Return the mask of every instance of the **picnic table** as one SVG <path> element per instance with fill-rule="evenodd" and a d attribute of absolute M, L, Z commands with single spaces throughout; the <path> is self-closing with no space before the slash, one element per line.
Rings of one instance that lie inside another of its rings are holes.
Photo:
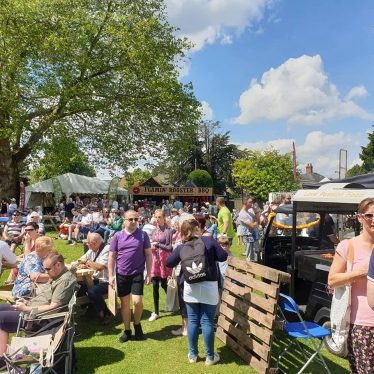
<path fill-rule="evenodd" d="M 58 232 L 59 230 L 55 222 L 56 217 L 58 217 L 59 216 L 43 215 L 42 219 L 42 223 L 43 223 L 45 228 L 51 228 L 51 227 L 56 231 Z"/>

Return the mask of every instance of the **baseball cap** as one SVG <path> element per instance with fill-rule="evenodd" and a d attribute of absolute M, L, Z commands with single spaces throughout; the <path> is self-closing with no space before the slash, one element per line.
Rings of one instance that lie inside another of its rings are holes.
<path fill-rule="evenodd" d="M 179 219 L 179 227 L 181 227 L 184 221 L 191 219 L 195 219 L 195 217 L 191 214 L 185 213 L 187 214 L 182 214 Z"/>
<path fill-rule="evenodd" d="M 30 217 L 39 217 L 39 214 L 36 212 L 32 212 L 30 215 Z"/>

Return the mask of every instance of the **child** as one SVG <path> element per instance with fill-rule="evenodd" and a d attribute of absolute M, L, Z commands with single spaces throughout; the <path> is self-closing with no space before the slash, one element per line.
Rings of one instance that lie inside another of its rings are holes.
<path fill-rule="evenodd" d="M 219 283 L 220 293 L 222 293 L 225 276 L 226 269 L 228 264 L 227 259 L 226 261 L 218 263 L 219 267 L 220 274 L 221 274 Z M 228 257 L 233 257 L 233 255 L 230 250 L 230 244 L 228 238 L 225 236 L 221 236 L 218 238 L 218 242 L 223 249 L 228 253 Z"/>
<path fill-rule="evenodd" d="M 58 236 L 54 239 L 59 239 L 59 238 L 64 240 L 68 239 L 69 235 L 69 228 L 71 225 L 70 221 L 68 218 L 64 218 L 64 219 L 59 227 L 60 228 Z"/>
<path fill-rule="evenodd" d="M 220 301 L 217 306 L 216 312 L 216 316 L 220 315 L 219 314 L 219 309 L 221 301 L 222 294 L 225 277 L 225 274 L 228 263 L 228 260 L 222 262 L 218 262 L 219 278 L 218 282 Z M 230 250 L 230 246 L 229 239 L 225 236 L 221 236 L 218 238 L 218 242 L 223 249 L 228 253 L 228 257 L 233 257 L 233 255 Z"/>

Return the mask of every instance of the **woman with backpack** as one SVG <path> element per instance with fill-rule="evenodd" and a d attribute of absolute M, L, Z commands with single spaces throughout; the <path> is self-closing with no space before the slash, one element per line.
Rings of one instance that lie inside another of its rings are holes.
<path fill-rule="evenodd" d="M 190 363 L 196 363 L 198 356 L 198 344 L 199 328 L 201 323 L 204 342 L 206 359 L 205 364 L 209 366 L 213 365 L 219 361 L 220 357 L 214 350 L 214 318 L 217 305 L 219 301 L 218 286 L 218 278 L 216 265 L 216 261 L 225 261 L 228 255 L 215 240 L 210 236 L 201 236 L 201 232 L 199 226 L 199 222 L 195 219 L 186 219 L 181 225 L 181 236 L 183 244 L 177 247 L 171 255 L 166 259 L 166 265 L 171 268 L 177 266 L 181 261 L 182 271 L 182 280 L 184 280 L 184 300 L 186 304 L 188 317 L 188 324 L 187 333 L 189 345 L 188 359 Z M 201 256 L 196 257 L 196 254 L 201 254 Z M 203 249 L 201 253 L 201 245 Z"/>

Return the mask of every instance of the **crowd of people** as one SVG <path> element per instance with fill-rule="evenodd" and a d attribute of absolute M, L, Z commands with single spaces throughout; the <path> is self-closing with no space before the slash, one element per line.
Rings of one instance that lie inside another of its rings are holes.
<path fill-rule="evenodd" d="M 153 285 L 153 310 L 148 322 L 155 322 L 160 316 L 160 288 L 162 296 L 166 295 L 168 278 L 173 277 L 177 279 L 181 327 L 171 331 L 173 335 L 187 337 L 189 346 L 188 363 L 195 363 L 198 358 L 198 335 L 201 326 L 203 337 L 207 367 L 215 364 L 221 359 L 214 349 L 214 321 L 222 290 L 228 257 L 233 256 L 230 249 L 236 236 L 239 244 L 245 247 L 244 255 L 248 261 L 259 262 L 259 240 L 268 216 L 276 207 L 291 203 L 291 196 L 284 193 L 278 203 L 265 203 L 262 210 L 253 196 L 243 196 L 241 210 L 230 212 L 223 197 L 218 197 L 214 203 L 202 202 L 199 206 L 178 200 L 171 204 L 166 199 L 159 204 L 150 204 L 147 200 L 130 205 L 125 199 L 115 207 L 110 206 L 105 196 L 92 199 L 87 205 L 77 196 L 74 200 L 69 198 L 59 203 L 60 232 L 54 239 L 65 239 L 67 244 L 76 245 L 83 236 L 88 249 L 77 261 L 77 268 L 93 268 L 93 287 L 89 288 L 82 282 L 77 296 L 87 296 L 91 302 L 86 315 L 99 317 L 103 325 L 111 324 L 113 317 L 107 306 L 105 299 L 109 287 L 115 288 L 119 298 L 124 329 L 118 341 L 124 344 L 131 339 L 144 340 L 142 324 L 144 285 Z M 15 306 L 0 305 L 0 355 L 5 351 L 8 334 L 16 329 L 16 312 L 27 311 L 36 306 L 40 310 L 65 303 L 78 288 L 72 272 L 68 272 L 61 255 L 53 251 L 54 240 L 46 236 L 39 210 L 27 208 L 26 223 L 21 219 L 22 213 L 13 206 L 11 216 L 3 231 L 3 239 L 0 243 L 0 255 L 10 263 L 16 263 L 15 248 L 23 242 L 22 261 L 15 277 L 12 295 L 16 302 Z M 367 290 L 374 291 L 374 259 L 372 255 L 374 243 L 374 199 L 366 199 L 359 205 L 357 217 L 362 226 L 362 234 L 352 240 L 355 256 L 351 271 L 347 273 L 349 241 L 334 241 L 333 234 L 325 236 L 334 245 L 338 245 L 329 276 L 329 284 L 332 288 L 348 284 L 352 285 L 352 302 L 351 325 L 348 343 L 351 373 L 374 372 L 374 311 L 374 297 Z M 200 238 L 206 251 L 210 271 L 203 281 L 194 283 L 187 282 L 181 264 L 185 243 L 191 243 Z M 325 217 L 333 233 L 334 222 Z M 9 214 L 10 204 L 4 214 Z"/>
<path fill-rule="evenodd" d="M 160 316 L 160 287 L 166 295 L 167 281 L 172 275 L 177 277 L 182 321 L 181 328 L 171 332 L 175 335 L 187 336 L 190 347 L 188 359 L 191 363 L 197 360 L 197 341 L 201 319 L 206 353 L 206 365 L 212 365 L 219 361 L 219 356 L 214 350 L 214 318 L 223 281 L 218 263 L 226 261 L 233 235 L 231 212 L 227 215 L 223 200 L 218 199 L 215 203 L 183 204 L 178 200 L 171 204 L 166 200 L 157 205 L 145 201 L 135 204 L 128 204 L 125 199 L 116 208 L 109 207 L 105 197 L 92 199 L 87 205 L 77 196 L 59 202 L 55 215 L 59 223 L 59 232 L 54 240 L 65 239 L 67 244 L 76 245 L 84 236 L 88 251 L 79 258 L 77 268 L 89 267 L 94 269 L 93 279 L 94 285 L 88 289 L 86 284 L 80 282 L 77 296 L 88 296 L 91 302 L 85 316 L 98 316 L 103 325 L 111 324 L 112 316 L 105 301 L 109 286 L 115 287 L 121 302 L 121 313 L 125 329 L 119 340 L 122 344 L 131 339 L 142 340 L 144 336 L 141 325 L 143 306 L 142 298 L 144 285 L 152 284 L 154 309 L 148 321 L 154 322 Z M 61 297 L 46 302 L 45 293 L 51 292 L 50 283 L 65 272 L 66 266 L 60 257 L 51 263 L 50 256 L 61 256 L 52 251 L 54 243 L 53 239 L 45 235 L 40 207 L 33 209 L 29 207 L 23 213 L 13 206 L 11 215 L 3 230 L 3 258 L 12 263 L 18 259 L 13 253 L 19 244 L 24 246 L 20 266 L 12 271 L 9 283 L 14 283 L 12 295 L 16 302 L 15 306 L 4 305 L 0 312 L 0 350 L 4 352 L 8 334 L 15 330 L 16 311 L 27 311 L 38 304 L 48 306 L 55 305 Z M 198 284 L 184 288 L 184 277 L 178 266 L 178 255 L 184 243 L 197 237 L 202 237 L 208 254 L 209 266 L 213 269 L 209 278 Z M 69 296 L 77 288 L 69 286 Z M 133 317 L 134 335 L 129 324 Z M 42 302 L 34 302 L 44 294 Z M 60 272 L 52 278 L 55 268 Z M 132 300 L 132 315 L 130 308 L 130 296 Z M 9 214 L 9 206 L 4 214 Z"/>

